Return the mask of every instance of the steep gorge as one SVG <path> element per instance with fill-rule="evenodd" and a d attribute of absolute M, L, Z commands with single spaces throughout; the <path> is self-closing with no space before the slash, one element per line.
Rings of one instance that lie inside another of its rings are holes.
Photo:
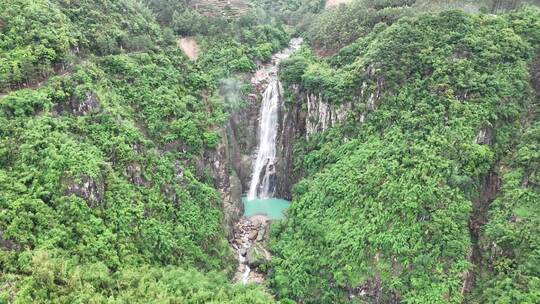
<path fill-rule="evenodd" d="M 0 189 L 0 303 L 232 303 L 236 304 L 307 303 L 535 303 L 540 301 L 540 170 L 539 76 L 540 10 L 531 7 L 498 15 L 453 11 L 416 13 L 416 3 L 435 5 L 436 1 L 363 1 L 322 11 L 325 1 L 252 1 L 200 1 L 104 1 L 8 0 L 0 6 L 0 78 Z M 246 196 L 285 198 L 292 201 L 282 221 L 274 221 L 253 211 Z M 195 37 L 200 48 L 197 57 L 188 58 L 177 46 L 177 37 Z M 340 41 L 326 58 L 316 49 L 321 38 Z M 219 4 L 217 14 L 194 11 L 191 3 Z M 281 19 L 303 16 L 316 22 L 284 27 Z M 69 73 L 53 76 L 58 64 L 70 66 Z M 305 29 L 306 25 L 322 33 L 320 37 Z M 228 4 L 238 5 L 242 10 L 230 10 Z M 41 84 L 24 88 L 24 82 Z M 276 12 L 260 11 L 271 6 Z"/>

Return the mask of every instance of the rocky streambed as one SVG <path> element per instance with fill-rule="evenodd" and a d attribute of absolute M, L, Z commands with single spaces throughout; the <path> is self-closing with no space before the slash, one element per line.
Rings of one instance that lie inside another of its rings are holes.
<path fill-rule="evenodd" d="M 247 218 L 243 217 L 234 225 L 233 238 L 230 242 L 232 248 L 237 253 L 238 261 L 238 266 L 233 281 L 245 284 L 250 283 L 255 283 L 260 284 L 264 283 L 265 277 L 265 273 L 258 268 L 270 260 L 271 256 L 265 247 L 266 242 L 268 238 L 270 221 L 267 216 L 258 215 Z"/>

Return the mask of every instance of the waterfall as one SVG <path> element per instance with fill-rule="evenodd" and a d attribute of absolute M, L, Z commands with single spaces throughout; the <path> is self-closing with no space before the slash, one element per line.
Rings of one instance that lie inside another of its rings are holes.
<path fill-rule="evenodd" d="M 257 197 L 264 198 L 269 198 L 273 193 L 275 183 L 271 183 L 275 172 L 276 140 L 278 124 L 279 88 L 279 82 L 276 80 L 272 80 L 263 94 L 263 98 L 261 110 L 261 115 L 259 129 L 259 141 L 256 160 L 254 165 L 252 178 L 248 195 L 249 200 Z"/>
<path fill-rule="evenodd" d="M 278 118 L 280 102 L 280 97 L 281 85 L 276 74 L 280 60 L 287 58 L 290 54 L 299 49 L 303 41 L 301 38 L 295 38 L 291 40 L 289 47 L 281 52 L 274 55 L 270 66 L 264 67 L 256 73 L 256 78 L 263 74 L 262 79 L 268 81 L 268 85 L 264 92 L 260 113 L 259 128 L 259 137 L 257 150 L 257 154 L 253 168 L 248 197 L 249 201 L 256 198 L 268 198 L 272 197 L 275 191 L 276 183 L 276 140 L 278 128 Z M 255 83 L 260 82 L 259 78 L 254 80 Z"/>

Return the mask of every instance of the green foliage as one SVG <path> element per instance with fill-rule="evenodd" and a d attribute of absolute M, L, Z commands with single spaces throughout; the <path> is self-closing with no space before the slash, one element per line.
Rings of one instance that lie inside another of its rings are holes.
<path fill-rule="evenodd" d="M 173 22 L 173 17 L 175 13 L 180 11 L 184 11 L 188 9 L 187 1 L 173 0 L 144 0 L 145 5 L 151 9 L 156 15 L 156 19 L 159 23 L 167 26 L 171 26 Z"/>
<path fill-rule="evenodd" d="M 267 12 L 289 24 L 296 24 L 314 17 L 314 14 L 321 12 L 324 8 L 326 0 L 302 0 L 298 1 L 284 0 L 254 0 L 254 2 L 262 7 Z"/>
<path fill-rule="evenodd" d="M 288 84 L 297 84 L 302 92 L 320 94 L 322 100 L 337 105 L 351 101 L 353 110 L 342 124 L 299 144 L 295 152 L 307 178 L 295 187 L 295 196 L 286 223 L 278 229 L 272 248 L 274 255 L 271 285 L 279 297 L 291 298 L 304 303 L 341 303 L 362 290 L 367 293 L 362 299 L 368 302 L 445 303 L 461 303 L 464 299 L 461 293 L 464 273 L 472 267 L 466 257 L 472 246 L 468 228 L 469 218 L 484 177 L 497 162 L 508 154 L 521 130 L 520 123 L 531 103 L 528 65 L 539 42 L 531 32 L 539 32 L 540 12 L 535 8 L 499 17 L 472 16 L 456 11 L 401 19 L 388 27 L 380 27 L 328 60 L 317 59 L 305 51 L 283 62 L 281 76 Z M 536 249 L 524 249 L 525 256 L 516 263 L 528 275 L 513 286 L 507 285 L 515 276 L 506 277 L 496 284 L 506 284 L 505 302 L 536 302 L 537 292 Z M 537 195 L 530 193 L 517 210 L 521 216 L 531 216 L 521 231 L 530 231 L 536 224 L 535 206 Z M 495 128 L 491 146 L 476 142 L 477 133 L 484 128 Z M 505 293 L 495 285 L 488 302 Z M 532 235 L 527 247 L 538 242 Z"/>
<path fill-rule="evenodd" d="M 31 89 L 16 90 L 0 98 L 0 302 L 29 303 L 149 303 L 269 303 L 273 300 L 260 289 L 252 286 L 233 286 L 226 280 L 235 266 L 223 229 L 221 198 L 215 189 L 213 178 L 204 157 L 219 145 L 229 108 L 219 94 L 220 81 L 236 72 L 255 70 L 254 60 L 265 60 L 285 43 L 288 37 L 280 26 L 252 24 L 239 28 L 239 34 L 228 32 L 229 27 L 220 29 L 223 37 L 201 37 L 205 51 L 197 61 L 191 61 L 176 47 L 174 34 L 170 28 L 161 29 L 148 9 L 135 1 L 49 1 L 34 2 L 14 1 L 0 4 L 0 20 L 2 24 L 0 58 L 8 67 L 18 68 L 21 50 L 30 50 L 37 59 L 26 63 L 47 69 L 71 56 L 94 55 L 83 58 L 72 58 L 69 69 Z M 2 84 L 16 89 L 17 80 L 8 74 Z M 18 35 L 22 28 L 28 36 Z M 247 92 L 241 87 L 240 98 Z M 75 54 L 67 54 L 71 46 Z"/>
<path fill-rule="evenodd" d="M 482 240 L 483 249 L 486 253 L 485 260 L 485 273 L 480 280 L 479 288 L 471 300 L 479 302 L 500 303 L 534 303 L 540 301 L 540 271 L 538 267 L 540 263 L 540 214 L 538 205 L 540 201 L 540 182 L 538 168 L 540 168 L 540 126 L 538 122 L 529 128 L 519 140 L 520 144 L 514 152 L 506 160 L 509 169 L 502 178 L 502 185 L 499 197 L 490 205 L 489 220 L 485 228 L 485 235 Z"/>
<path fill-rule="evenodd" d="M 61 64 L 68 52 L 73 39 L 71 32 L 72 28 L 67 19 L 54 4 L 47 0 L 32 1 L 28 0 L 7 0 L 0 2 L 0 92 L 10 87 L 15 88 L 24 84 L 29 84 L 47 76 L 52 73 L 55 64 Z"/>
<path fill-rule="evenodd" d="M 241 79 L 285 45 L 289 36 L 282 23 L 297 24 L 318 50 L 306 47 L 281 63 L 280 77 L 285 86 L 294 86 L 302 94 L 311 94 L 334 107 L 351 106 L 341 124 L 299 142 L 295 149 L 295 166 L 307 176 L 294 187 L 295 198 L 286 221 L 272 225 L 270 244 L 274 254 L 273 261 L 260 267 L 269 273 L 269 285 L 282 303 L 342 303 L 367 292 L 359 301 L 421 303 L 535 303 L 540 300 L 539 207 L 540 130 L 529 77 L 529 64 L 540 43 L 540 11 L 531 7 L 500 16 L 470 15 L 456 11 L 415 16 L 417 12 L 455 8 L 471 12 L 497 12 L 521 6 L 520 0 L 503 6 L 500 1 L 423 1 L 395 0 L 355 1 L 349 5 L 323 11 L 325 1 L 253 1 L 254 7 L 238 18 L 207 16 L 195 10 L 189 1 L 136 0 L 8 0 L 0 3 L 0 93 L 0 141 L 0 303 L 275 303 L 260 287 L 229 284 L 228 278 L 236 265 L 224 234 L 221 200 L 206 157 L 219 146 L 228 114 L 243 108 L 249 88 Z M 500 193 L 491 206 L 479 240 L 471 239 L 468 220 L 478 211 L 477 200 L 485 175 L 498 167 L 502 178 Z M 473 292 L 465 297 L 461 292 L 464 274 L 474 269 L 467 257 L 475 244 L 485 253 Z M 176 35 L 195 35 L 202 52 L 196 61 L 189 60 L 176 46 Z M 490 144 L 478 142 L 479 131 L 490 131 Z M 532 87 L 538 89 L 538 65 L 533 65 Z M 316 51 L 337 54 L 327 59 L 316 57 Z"/>
<path fill-rule="evenodd" d="M 60 259 L 52 253 L 44 251 L 38 251 L 28 257 L 28 275 L 24 280 L 21 276 L 13 275 L 0 278 L 0 286 L 7 299 L 14 291 L 13 285 L 19 286 L 14 303 L 203 303 L 258 304 L 273 303 L 272 298 L 257 287 L 250 285 L 231 285 L 223 274 L 215 272 L 203 274 L 195 270 L 169 266 L 161 268 L 145 266 L 137 268 L 131 267 L 124 268 L 111 275 L 105 265 L 100 262 L 84 264 L 78 264 Z"/>
<path fill-rule="evenodd" d="M 341 6 L 326 10 L 311 18 L 306 18 L 299 26 L 300 30 L 304 32 L 318 52 L 324 55 L 333 54 L 342 48 L 369 34 L 377 25 L 384 24 L 389 25 L 403 17 L 417 15 L 421 13 L 442 11 L 454 9 L 472 13 L 482 11 L 494 13 L 499 13 L 520 7 L 526 4 L 534 4 L 540 6 L 539 1 L 523 1 L 519 0 L 511 1 L 487 0 L 447 0 L 443 1 L 431 0 L 356 0 L 347 5 Z"/>
<path fill-rule="evenodd" d="M 159 26 L 155 23 L 150 11 L 144 7 L 137 1 L 129 0 L 114 1 L 110 0 L 97 1 L 89 0 L 50 0 L 57 4 L 62 11 L 73 24 L 71 28 L 76 40 L 75 46 L 82 52 L 101 55 L 116 54 L 126 51 L 137 51 L 146 50 L 161 42 L 161 35 Z"/>
<path fill-rule="evenodd" d="M 140 74 L 136 87 L 129 84 L 129 74 L 122 75 L 127 82 L 104 80 L 117 78 L 118 74 L 108 74 L 94 66 L 80 68 L 70 77 L 55 79 L 50 86 L 35 92 L 36 98 L 21 91 L 2 99 L 2 107 L 7 123 L 2 125 L 2 134 L 11 134 L 2 139 L 3 161 L 6 177 L 3 181 L 2 228 L 6 236 L 25 248 L 60 248 L 82 260 L 92 261 L 97 258 L 113 269 L 131 261 L 146 259 L 159 263 L 192 265 L 217 270 L 227 249 L 221 234 L 219 198 L 213 189 L 197 181 L 187 168 L 176 168 L 178 157 L 187 158 L 190 154 L 179 155 L 165 150 L 161 157 L 154 150 L 157 143 L 179 140 L 185 152 L 198 153 L 204 144 L 215 146 L 216 139 L 209 127 L 220 122 L 220 117 L 212 118 L 211 113 L 201 114 L 194 97 L 174 98 L 169 96 L 176 93 L 157 87 L 154 92 L 144 83 L 162 80 L 176 71 L 165 55 L 156 56 L 165 71 L 148 66 L 149 74 Z M 74 112 L 79 96 L 88 96 L 85 92 L 104 92 L 106 87 L 108 92 L 97 94 L 97 112 L 84 113 Z M 139 55 L 132 59 L 127 57 L 125 63 L 144 73 L 145 65 L 137 60 Z M 166 110 L 160 100 L 170 102 L 170 107 L 177 107 L 177 112 Z M 183 179 L 171 184 L 178 169 L 182 172 Z M 158 128 L 157 120 L 170 120 L 170 124 Z M 32 98 L 31 104 L 13 102 L 24 98 Z M 181 102 L 187 98 L 193 105 L 177 104 L 171 101 Z M 152 96 L 153 104 L 146 104 L 145 96 Z M 156 116 L 156 107 L 162 107 L 162 116 Z M 175 126 L 179 123 L 184 125 L 180 133 Z M 170 87 L 180 88 L 179 83 L 171 83 Z M 200 138 L 200 131 L 206 129 L 206 135 Z M 135 88 L 149 92 L 131 92 Z M 81 187 L 84 192 L 76 191 L 73 187 Z M 181 183 L 188 183 L 191 187 L 182 187 Z M 118 248 L 118 243 L 124 243 L 126 247 Z M 211 243 L 213 249 L 203 250 Z M 181 78 L 167 78 L 180 82 Z M 33 217 L 24 217 L 26 211 Z M 146 63 L 153 64 L 149 56 Z M 145 138 L 144 129 L 150 138 Z"/>
<path fill-rule="evenodd" d="M 345 6 L 339 6 L 326 11 L 301 26 L 306 31 L 307 35 L 318 50 L 325 54 L 334 53 L 341 48 L 353 42 L 357 39 L 366 35 L 379 23 L 391 24 L 403 16 L 412 15 L 413 11 L 409 6 L 415 1 L 406 0 L 362 1 L 354 1 L 350 4 Z"/>

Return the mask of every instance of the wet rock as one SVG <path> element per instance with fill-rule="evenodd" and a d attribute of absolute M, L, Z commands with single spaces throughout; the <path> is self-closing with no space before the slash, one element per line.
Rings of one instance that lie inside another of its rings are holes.
<path fill-rule="evenodd" d="M 258 228 L 260 227 L 264 227 L 268 226 L 269 222 L 269 221 L 268 217 L 261 215 L 255 215 L 250 218 L 250 220 L 253 226 Z"/>
<path fill-rule="evenodd" d="M 241 155 L 241 159 L 239 164 L 238 165 L 239 169 L 238 170 L 240 171 L 239 176 L 245 189 L 248 189 L 251 178 L 252 169 L 253 163 L 253 159 L 248 155 Z"/>
<path fill-rule="evenodd" d="M 230 238 L 234 233 L 238 233 L 234 230 L 239 230 L 244 228 L 239 226 L 235 226 L 234 223 L 238 221 L 244 212 L 244 208 L 243 204 L 241 200 L 242 186 L 240 181 L 234 173 L 229 176 L 229 180 L 230 184 L 227 190 L 223 192 L 222 197 L 223 201 L 224 219 L 224 224 Z"/>
<path fill-rule="evenodd" d="M 265 280 L 265 276 L 262 274 L 255 271 L 253 271 L 249 273 L 248 281 L 251 283 L 259 284 L 263 284 Z"/>
<path fill-rule="evenodd" d="M 78 180 L 71 178 L 65 177 L 62 181 L 66 188 L 64 194 L 68 196 L 70 195 L 74 195 L 83 199 L 88 202 L 91 207 L 95 207 L 100 204 L 103 200 L 104 191 L 105 191 L 103 183 L 92 178 L 88 176 L 84 175 Z"/>

